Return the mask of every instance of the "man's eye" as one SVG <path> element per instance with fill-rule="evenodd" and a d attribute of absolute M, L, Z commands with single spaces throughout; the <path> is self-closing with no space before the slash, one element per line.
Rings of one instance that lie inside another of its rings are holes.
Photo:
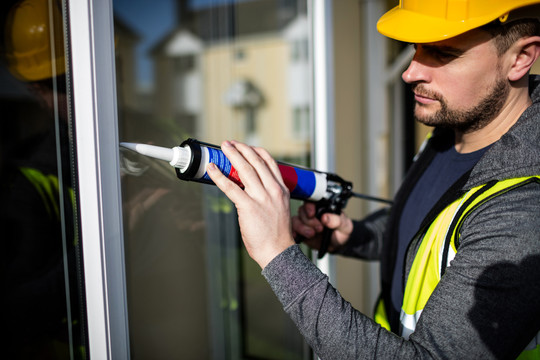
<path fill-rule="evenodd" d="M 454 54 L 449 52 L 441 51 L 435 51 L 433 55 L 438 59 L 442 61 L 450 61 L 458 57 Z"/>

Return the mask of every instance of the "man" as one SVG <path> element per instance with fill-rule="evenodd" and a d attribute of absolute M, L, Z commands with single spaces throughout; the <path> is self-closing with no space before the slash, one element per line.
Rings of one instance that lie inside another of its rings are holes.
<path fill-rule="evenodd" d="M 538 1 L 491 1 L 489 5 L 479 0 L 444 2 L 402 0 L 400 5 L 383 16 L 378 25 L 379 31 L 388 36 L 415 44 L 416 54 L 402 78 L 413 87 L 416 120 L 435 127 L 434 132 L 408 174 L 390 211 L 383 210 L 361 221 L 352 221 L 344 215 L 324 215 L 320 221 L 314 217 L 314 204 L 305 204 L 291 221 L 294 232 L 309 238 L 309 244 L 315 247 L 324 225 L 334 230 L 330 251 L 346 255 L 381 260 L 382 294 L 374 321 L 351 307 L 295 245 L 289 217 L 289 197 L 276 164 L 266 151 L 234 142 L 224 142 L 221 148 L 237 170 L 245 187 L 244 192 L 209 164 L 208 171 L 214 181 L 237 206 L 243 241 L 250 255 L 263 269 L 263 274 L 289 314 L 315 352 L 323 359 L 376 358 L 448 358 L 459 359 L 540 357 L 539 337 L 540 317 L 540 78 L 528 76 L 530 69 L 540 54 L 540 29 Z"/>

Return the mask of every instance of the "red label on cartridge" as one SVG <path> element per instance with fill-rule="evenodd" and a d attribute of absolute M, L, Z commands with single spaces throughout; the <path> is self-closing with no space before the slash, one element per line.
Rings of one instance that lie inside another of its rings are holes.
<path fill-rule="evenodd" d="M 285 184 L 289 191 L 292 192 L 295 188 L 298 182 L 298 178 L 297 174 L 295 170 L 292 166 L 282 165 L 284 164 L 278 164 L 278 166 Z"/>
<path fill-rule="evenodd" d="M 231 169 L 229 174 L 228 177 L 230 179 L 241 187 L 244 188 L 244 186 L 239 177 L 237 170 L 233 167 L 231 165 Z"/>

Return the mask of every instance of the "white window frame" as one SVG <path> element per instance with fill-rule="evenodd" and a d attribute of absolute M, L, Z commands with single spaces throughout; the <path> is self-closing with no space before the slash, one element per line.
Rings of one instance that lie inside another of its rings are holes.
<path fill-rule="evenodd" d="M 322 171 L 335 172 L 335 129 L 334 90 L 333 33 L 332 12 L 333 0 L 308 0 L 308 17 L 311 23 L 310 55 L 312 71 L 313 90 L 312 99 L 313 119 L 312 150 L 314 168 Z M 335 260 L 329 255 L 314 261 L 318 268 L 329 276 L 330 281 L 334 283 L 335 273 Z M 312 258 L 317 259 L 317 251 Z"/>
<path fill-rule="evenodd" d="M 112 1 L 106 0 L 89 0 L 85 1 L 69 1 L 68 17 L 70 33 L 73 115 L 75 119 L 78 175 L 79 184 L 78 195 L 80 210 L 80 228 L 82 241 L 87 313 L 88 337 L 87 352 L 92 359 L 130 359 L 127 308 L 120 180 L 119 176 L 118 131 L 116 96 Z"/>

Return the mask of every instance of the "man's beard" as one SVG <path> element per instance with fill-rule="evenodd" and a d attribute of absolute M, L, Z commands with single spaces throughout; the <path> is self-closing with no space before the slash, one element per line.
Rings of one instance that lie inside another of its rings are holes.
<path fill-rule="evenodd" d="M 430 126 L 449 128 L 460 132 L 464 134 L 479 130 L 488 125 L 500 112 L 508 96 L 510 89 L 510 85 L 502 78 L 498 78 L 491 92 L 485 97 L 475 106 L 470 109 L 464 110 L 460 110 L 450 109 L 447 102 L 441 94 L 432 92 L 423 88 L 421 84 L 415 84 L 411 87 L 417 94 L 426 96 L 439 101 L 441 108 L 433 114 L 420 117 L 415 113 L 415 119 L 421 123 Z M 425 106 L 417 103 L 416 106 Z"/>

